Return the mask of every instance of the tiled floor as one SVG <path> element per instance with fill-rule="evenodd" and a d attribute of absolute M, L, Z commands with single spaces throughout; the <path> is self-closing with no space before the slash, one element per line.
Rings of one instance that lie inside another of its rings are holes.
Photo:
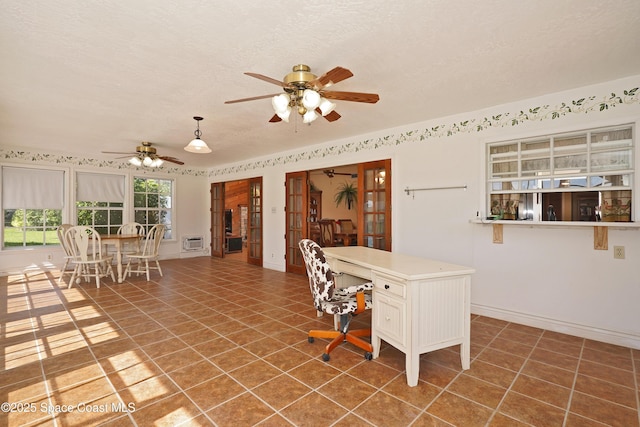
<path fill-rule="evenodd" d="M 19 426 L 140 425 L 299 426 L 521 426 L 639 426 L 640 351 L 573 337 L 484 317 L 472 317 L 472 369 L 462 372 L 457 347 L 422 355 L 419 386 L 411 388 L 406 385 L 403 354 L 385 345 L 378 360 L 366 361 L 360 351 L 345 343 L 334 351 L 328 364 L 319 358 L 324 349 L 321 340 L 308 344 L 306 330 L 333 325 L 329 317 L 317 318 L 312 306 L 306 278 L 250 266 L 240 261 L 203 258 L 162 261 L 165 276 L 147 283 L 142 276 L 117 285 L 107 280 L 99 290 L 87 282 L 69 289 L 57 285 L 57 273 L 35 273 L 0 278 L 1 356 L 0 401 L 10 403 L 0 414 L 0 425 Z M 360 324 L 370 320 L 365 313 L 357 318 Z"/>

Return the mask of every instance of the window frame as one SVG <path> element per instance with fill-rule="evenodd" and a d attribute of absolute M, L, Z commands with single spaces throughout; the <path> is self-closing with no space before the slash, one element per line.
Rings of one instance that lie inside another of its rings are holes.
<path fill-rule="evenodd" d="M 539 201 L 533 213 L 516 217 L 507 214 L 507 207 L 510 199 L 531 195 L 543 196 L 547 194 L 599 192 L 600 198 L 599 208 L 603 207 L 602 194 L 608 191 L 617 192 L 628 198 L 631 211 L 628 219 L 619 221 L 633 223 L 637 205 L 638 173 L 636 169 L 638 164 L 637 135 L 637 123 L 633 121 L 624 121 L 585 129 L 532 135 L 501 140 L 485 141 L 483 166 L 484 194 L 482 203 L 487 214 L 485 218 L 493 220 L 511 220 L 546 221 L 545 215 L 540 212 L 541 205 Z M 630 138 L 614 139 L 608 142 L 602 135 L 625 131 L 630 133 Z M 598 165 L 595 160 L 597 156 L 609 161 L 609 165 Z M 604 219 L 599 212 L 596 221 L 604 223 L 618 220 Z M 531 168 L 522 167 L 524 162 L 539 166 Z M 610 185 L 604 186 L 605 178 L 609 178 Z M 575 220 L 565 220 L 561 223 L 578 222 Z M 578 140 L 582 138 L 582 142 L 571 143 Z M 501 172 L 499 164 L 504 165 Z M 524 185 L 531 182 L 535 185 Z M 599 141 L 593 138 L 599 136 Z M 562 144 L 556 144 L 559 140 Z"/>
<path fill-rule="evenodd" d="M 26 213 L 28 211 L 43 211 L 43 223 L 36 227 L 28 227 L 31 229 L 35 228 L 42 231 L 42 240 L 43 244 L 35 245 L 28 245 L 26 239 L 26 231 L 23 226 L 22 237 L 22 244 L 13 246 L 5 246 L 5 229 L 6 225 L 5 218 L 5 211 L 4 200 L 0 196 L 0 209 L 2 216 L 0 231 L 0 251 L 31 250 L 45 249 L 54 246 L 59 246 L 56 230 L 59 225 L 47 225 L 46 220 L 46 212 L 51 210 L 60 211 L 60 222 L 64 224 L 67 220 L 67 204 L 70 199 L 69 182 L 71 173 L 69 168 L 52 167 L 44 166 L 35 166 L 27 164 L 4 162 L 0 164 L 0 170 L 5 167 L 49 171 L 58 171 L 63 173 L 62 182 L 62 191 L 63 205 L 61 209 L 40 208 L 36 209 L 22 207 L 18 208 L 9 208 L 12 210 L 22 210 Z M 0 189 L 3 184 L 3 174 L 0 173 Z M 47 232 L 51 234 L 51 239 L 46 238 Z"/>
<path fill-rule="evenodd" d="M 168 241 L 173 241 L 177 240 L 174 227 L 175 223 L 174 219 L 175 215 L 175 205 L 176 179 L 163 177 L 151 176 L 132 175 L 131 183 L 132 205 L 132 211 L 134 220 L 144 226 L 146 231 L 159 222 L 150 222 L 148 213 L 144 215 L 144 221 L 139 214 L 140 211 L 153 212 L 168 211 L 169 221 L 161 222 L 166 228 L 163 240 Z M 136 191 L 137 180 L 144 180 L 145 182 L 150 180 L 159 181 L 166 181 L 170 183 L 170 207 L 152 207 L 148 206 L 149 196 L 145 197 L 147 206 L 143 207 L 137 206 L 136 195 L 141 194 L 149 195 L 160 194 L 152 192 L 140 192 Z M 161 214 L 156 216 L 160 218 Z"/>

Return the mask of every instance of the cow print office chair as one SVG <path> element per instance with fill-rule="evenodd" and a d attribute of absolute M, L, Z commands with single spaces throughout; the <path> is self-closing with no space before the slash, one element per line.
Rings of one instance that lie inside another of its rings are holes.
<path fill-rule="evenodd" d="M 310 343 L 314 342 L 314 338 L 327 338 L 332 340 L 326 347 L 322 357 L 324 361 L 330 361 L 329 353 L 341 343 L 347 341 L 364 350 L 366 359 L 371 361 L 373 349 L 371 343 L 361 338 L 371 336 L 371 329 L 348 330 L 349 324 L 354 316 L 372 307 L 372 297 L 370 292 L 374 285 L 370 282 L 339 289 L 335 287 L 334 275 L 325 258 L 322 248 L 315 241 L 304 239 L 298 243 L 303 256 L 308 276 L 310 288 L 316 309 L 331 315 L 340 315 L 339 330 L 310 330 L 307 338 Z"/>

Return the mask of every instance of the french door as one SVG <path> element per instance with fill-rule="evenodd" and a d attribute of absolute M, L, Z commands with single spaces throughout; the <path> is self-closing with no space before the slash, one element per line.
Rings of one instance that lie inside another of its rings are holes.
<path fill-rule="evenodd" d="M 391 252 L 391 159 L 377 161 L 358 164 L 358 245 L 385 250 Z"/>
<path fill-rule="evenodd" d="M 286 198 L 285 206 L 286 222 L 286 271 L 299 274 L 305 274 L 305 265 L 298 244 L 300 240 L 308 236 L 308 205 L 309 185 L 308 172 L 304 172 L 286 173 Z"/>
<path fill-rule="evenodd" d="M 262 203 L 262 177 L 248 179 L 249 184 L 247 230 L 247 263 L 260 266 L 263 266 L 262 229 L 262 216 L 263 212 Z M 217 257 L 224 257 L 226 242 L 225 224 L 224 220 L 225 208 L 225 183 L 211 183 L 211 255 Z"/>
<path fill-rule="evenodd" d="M 225 232 L 224 227 L 225 198 L 224 196 L 225 188 L 224 183 L 212 183 L 210 191 L 211 195 L 211 255 L 217 257 L 224 257 Z"/>
<path fill-rule="evenodd" d="M 248 255 L 247 262 L 254 265 L 263 266 L 262 223 L 262 215 L 263 211 L 262 196 L 262 177 L 257 178 L 253 178 L 249 180 L 249 193 L 247 235 L 247 245 Z"/>

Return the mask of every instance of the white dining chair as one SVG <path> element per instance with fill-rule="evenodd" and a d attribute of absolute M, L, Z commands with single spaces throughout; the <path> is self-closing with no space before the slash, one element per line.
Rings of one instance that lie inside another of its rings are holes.
<path fill-rule="evenodd" d="M 71 262 L 71 259 L 73 255 L 65 238 L 66 232 L 74 225 L 70 224 L 61 224 L 57 229 L 57 236 L 64 253 L 63 260 L 64 258 L 64 263 L 60 271 L 60 276 L 58 280 L 59 285 L 62 281 L 63 277 L 65 273 L 72 273 L 73 270 L 67 270 Z"/>
<path fill-rule="evenodd" d="M 150 269 L 157 269 L 162 278 L 162 271 L 158 260 L 159 254 L 159 246 L 164 236 L 165 226 L 161 224 L 157 224 L 151 228 L 142 241 L 142 248 L 138 252 L 128 254 L 128 261 L 124 276 L 129 278 L 133 272 L 138 274 L 145 273 L 148 282 L 150 279 Z M 132 261 L 137 261 L 137 265 L 136 269 L 132 269 Z M 150 261 L 155 262 L 155 266 L 150 266 Z"/>
<path fill-rule="evenodd" d="M 111 264 L 113 256 L 109 256 L 103 255 L 101 239 L 99 234 L 94 228 L 83 226 L 72 226 L 67 231 L 64 237 L 70 253 L 70 262 L 75 266 L 68 287 L 70 289 L 75 282 L 79 283 L 82 277 L 87 281 L 94 276 L 98 289 L 100 286 L 100 278 L 110 276 L 115 283 L 115 276 Z"/>

